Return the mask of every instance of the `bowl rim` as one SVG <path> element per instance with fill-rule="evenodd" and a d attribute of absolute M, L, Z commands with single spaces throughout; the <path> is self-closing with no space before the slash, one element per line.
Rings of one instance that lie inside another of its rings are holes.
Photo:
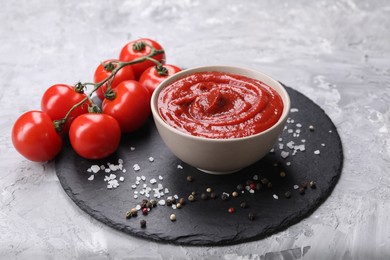
<path fill-rule="evenodd" d="M 244 67 L 225 65 L 213 65 L 209 66 L 201 66 L 185 69 L 169 77 L 160 83 L 155 89 L 152 95 L 150 103 L 152 113 L 154 120 L 158 120 L 160 124 L 179 135 L 188 138 L 195 140 L 211 142 L 234 142 L 252 139 L 265 134 L 275 129 L 287 119 L 291 106 L 291 101 L 288 93 L 284 86 L 279 82 L 268 75 L 260 71 Z M 158 97 L 162 89 L 171 83 L 192 73 L 201 72 L 205 72 L 207 71 L 211 72 L 216 71 L 245 76 L 251 78 L 250 76 L 242 75 L 239 71 L 246 71 L 249 73 L 259 74 L 270 82 L 279 86 L 280 90 L 275 89 L 272 85 L 265 83 L 276 91 L 281 95 L 283 103 L 283 109 L 282 114 L 278 121 L 268 129 L 255 134 L 243 137 L 225 138 L 210 138 L 201 136 L 197 136 L 178 130 L 167 123 L 162 119 L 157 106 Z M 224 70 L 239 70 L 236 72 L 227 72 Z"/>

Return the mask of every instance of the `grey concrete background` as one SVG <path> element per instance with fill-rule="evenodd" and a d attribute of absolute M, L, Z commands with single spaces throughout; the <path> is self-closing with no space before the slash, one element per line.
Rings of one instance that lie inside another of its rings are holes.
<path fill-rule="evenodd" d="M 319 1 L 235 1 L 231 0 L 205 1 L 174 0 L 160 1 L 91 1 L 65 1 L 32 0 L 28 1 L 2 1 L 0 8 L 0 166 L 0 259 L 275 259 L 388 259 L 390 255 L 390 113 L 390 1 L 339 0 Z M 95 68 L 101 60 L 118 56 L 120 49 L 125 43 L 140 37 L 149 37 L 157 40 L 166 48 L 167 62 L 186 67 L 215 64 L 223 64 L 243 66 L 263 71 L 306 95 L 322 107 L 338 127 L 344 145 L 345 161 L 342 176 L 333 193 L 320 208 L 307 218 L 286 230 L 260 241 L 225 247 L 189 247 L 160 244 L 138 239 L 116 231 L 91 218 L 73 204 L 62 189 L 54 171 L 54 163 L 38 164 L 25 160 L 13 149 L 10 134 L 13 123 L 20 114 L 30 109 L 39 109 L 41 94 L 54 83 L 72 83 L 91 80 Z"/>

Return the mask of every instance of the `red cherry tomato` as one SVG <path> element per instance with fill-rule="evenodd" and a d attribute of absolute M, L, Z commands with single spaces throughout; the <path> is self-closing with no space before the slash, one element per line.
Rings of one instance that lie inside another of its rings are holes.
<path fill-rule="evenodd" d="M 55 130 L 52 120 L 48 114 L 40 111 L 30 111 L 21 115 L 16 121 L 12 130 L 12 141 L 15 148 L 19 153 L 29 160 L 39 162 L 45 162 L 53 159 L 60 152 L 62 145 L 62 138 Z"/>
<path fill-rule="evenodd" d="M 121 136 L 120 127 L 117 121 L 111 116 L 106 114 L 90 113 L 81 115 L 72 122 L 69 132 L 69 137 L 71 145 L 78 155 L 87 159 L 101 159 L 106 157 L 115 152 L 119 145 Z"/>
<path fill-rule="evenodd" d="M 111 100 L 107 99 L 104 100 L 102 106 L 103 113 L 108 114 L 114 117 L 119 123 L 121 127 L 122 133 L 127 133 L 132 132 L 136 130 L 144 124 L 151 112 L 150 105 L 150 100 L 151 96 L 148 90 L 136 81 L 129 80 L 131 81 L 124 81 L 117 86 L 118 87 L 112 90 L 115 94 L 115 98 Z"/>
<path fill-rule="evenodd" d="M 96 68 L 94 75 L 94 82 L 97 83 L 105 79 L 109 76 L 111 75 L 112 70 L 116 68 L 117 66 L 114 61 L 118 61 L 119 60 L 112 59 L 111 60 L 107 60 L 105 61 Z M 130 65 L 122 68 L 117 72 L 110 83 L 111 84 L 111 88 L 115 88 L 119 83 L 125 80 L 133 80 L 135 79 L 135 75 L 132 67 Z M 107 91 L 108 83 L 103 85 L 98 89 L 96 91 L 97 96 L 102 100 L 104 99 L 104 93 Z M 110 61 L 115 63 L 110 63 L 112 64 L 112 68 L 111 69 L 109 65 Z"/>
<path fill-rule="evenodd" d="M 178 67 L 173 65 L 165 64 L 160 67 L 158 66 L 153 66 L 146 69 L 142 74 L 139 80 L 139 83 L 143 86 L 147 88 L 150 92 L 152 94 L 157 86 L 164 80 L 170 76 L 182 70 Z"/>
<path fill-rule="evenodd" d="M 68 85 L 62 84 L 56 84 L 47 89 L 43 95 L 41 101 L 41 110 L 49 115 L 52 120 L 56 120 L 63 119 L 70 109 L 74 105 L 80 102 L 87 97 L 86 94 L 77 92 L 74 87 Z M 62 130 L 63 133 L 68 133 L 70 125 L 73 119 L 80 115 L 88 112 L 88 107 L 89 101 L 86 100 L 85 103 L 79 106 L 73 110 L 68 118 L 68 120 Z"/>
<path fill-rule="evenodd" d="M 130 42 L 123 47 L 120 53 L 119 60 L 126 62 L 131 61 L 138 58 L 149 55 L 153 51 L 150 47 L 146 45 L 142 45 L 142 41 L 143 42 L 159 50 L 163 49 L 161 45 L 155 41 L 150 39 L 144 38 L 143 38 Z M 133 68 L 137 80 L 145 70 L 150 67 L 156 64 L 155 63 L 146 59 L 145 61 L 131 65 Z M 163 54 L 158 54 L 152 57 L 154 59 L 161 63 L 165 63 L 165 53 L 161 53 Z"/>

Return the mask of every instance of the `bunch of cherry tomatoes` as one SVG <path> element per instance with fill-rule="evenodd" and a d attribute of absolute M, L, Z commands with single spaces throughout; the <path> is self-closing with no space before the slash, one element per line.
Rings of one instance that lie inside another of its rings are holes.
<path fill-rule="evenodd" d="M 110 155 L 118 148 L 122 134 L 134 132 L 144 124 L 151 113 L 150 104 L 151 95 L 158 84 L 168 77 L 180 71 L 177 66 L 165 64 L 165 52 L 159 43 L 150 39 L 143 38 L 127 43 L 122 49 L 118 59 L 104 60 L 96 69 L 93 83 L 78 83 L 74 86 L 63 84 L 56 84 L 47 89 L 41 98 L 41 110 L 28 111 L 20 116 L 16 121 L 12 130 L 12 142 L 17 151 L 27 159 L 38 162 L 45 162 L 53 159 L 61 150 L 63 143 L 63 138 L 69 138 L 71 146 L 77 154 L 88 159 L 101 159 Z M 101 108 L 96 105 L 91 98 L 94 92 L 102 101 Z M 86 94 L 87 87 L 91 85 L 93 90 Z"/>

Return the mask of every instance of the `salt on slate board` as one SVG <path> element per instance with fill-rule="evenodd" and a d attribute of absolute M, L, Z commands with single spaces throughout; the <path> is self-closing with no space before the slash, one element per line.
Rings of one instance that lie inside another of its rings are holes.
<path fill-rule="evenodd" d="M 274 151 L 255 164 L 231 175 L 218 176 L 206 174 L 182 162 L 173 155 L 163 143 L 151 118 L 144 127 L 134 134 L 123 135 L 120 146 L 116 153 L 104 160 L 94 161 L 84 159 L 75 154 L 69 144 L 65 143 L 64 148 L 55 163 L 56 173 L 64 190 L 77 206 L 96 219 L 113 228 L 135 236 L 159 242 L 188 245 L 201 245 L 206 246 L 235 244 L 260 239 L 282 230 L 298 222 L 313 212 L 331 193 L 341 173 L 343 161 L 342 144 L 335 125 L 320 107 L 302 94 L 292 88 L 286 87 L 291 99 L 292 109 L 289 120 L 279 142 L 274 145 Z M 126 219 L 125 215 L 127 211 L 139 204 L 144 197 L 140 195 L 134 199 L 134 190 L 131 186 L 136 182 L 136 176 L 146 176 L 146 184 L 154 189 L 159 182 L 170 191 L 164 197 L 176 195 L 186 198 L 194 191 L 198 194 L 195 202 L 188 202 L 180 209 L 173 209 L 167 206 L 158 206 L 152 209 L 146 217 L 139 212 L 138 217 Z M 218 199 L 201 200 L 199 195 L 206 192 L 207 187 L 212 187 L 215 192 L 220 195 L 224 192 L 231 193 L 236 190 L 237 184 L 244 184 L 256 174 L 259 179 L 266 178 L 272 182 L 272 188 L 265 188 L 252 194 L 247 191 L 235 198 L 231 197 L 226 201 Z M 107 189 L 104 170 L 96 173 L 93 181 L 87 180 L 92 174 L 86 171 L 92 164 L 105 165 L 118 162 L 120 158 L 124 160 L 123 165 L 127 172 L 115 172 L 118 179 L 123 176 L 125 180 L 115 189 Z M 311 179 L 317 182 L 316 189 L 308 188 L 303 196 L 293 187 Z M 292 140 L 297 144 L 304 142 L 305 150 L 292 155 L 293 151 L 286 144 Z M 140 228 L 140 222 L 144 218 L 147 222 L 146 228 Z M 290 151 L 286 159 L 281 157 L 281 151 Z M 252 221 L 247 218 L 250 211 L 257 217 Z M 173 223 L 169 218 L 174 213 L 178 219 Z M 240 202 L 247 202 L 248 208 L 240 208 Z M 132 170 L 135 163 L 141 167 L 139 171 Z M 189 174 L 195 179 L 190 183 L 186 179 Z M 284 196 L 286 191 L 291 191 L 291 199 Z M 151 178 L 158 180 L 156 184 L 148 183 Z M 234 213 L 227 213 L 230 207 L 236 208 Z M 282 178 L 279 174 L 282 170 L 286 172 L 286 176 Z M 310 125 L 314 126 L 314 132 L 309 129 Z M 150 162 L 148 157 L 153 157 L 154 161 Z M 318 149 L 321 154 L 314 154 Z M 131 147 L 137 148 L 131 152 Z M 164 180 L 159 179 L 160 174 Z"/>

